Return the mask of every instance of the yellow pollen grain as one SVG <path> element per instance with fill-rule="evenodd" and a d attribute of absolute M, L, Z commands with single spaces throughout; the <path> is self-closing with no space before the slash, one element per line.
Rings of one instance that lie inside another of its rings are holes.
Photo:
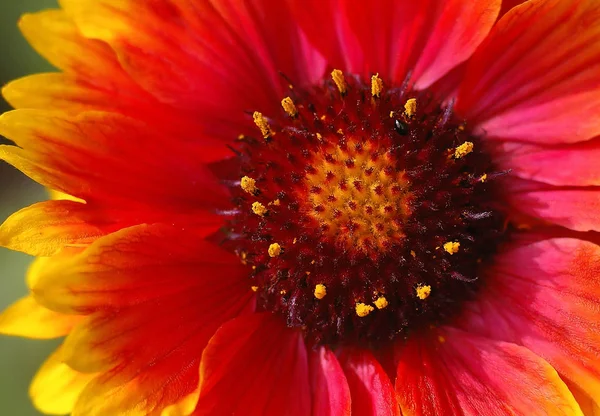
<path fill-rule="evenodd" d="M 373 97 L 379 97 L 383 89 L 383 83 L 382 79 L 378 77 L 378 74 L 371 76 L 371 92 Z"/>
<path fill-rule="evenodd" d="M 315 286 L 314 293 L 315 298 L 320 299 L 322 299 L 327 295 L 326 286 L 322 284 L 318 284 Z"/>
<path fill-rule="evenodd" d="M 273 133 L 268 123 L 266 118 L 260 112 L 256 111 L 253 114 L 253 118 L 254 122 L 256 125 L 260 130 L 264 138 L 267 138 L 273 135 Z"/>
<path fill-rule="evenodd" d="M 460 247 L 460 242 L 447 242 L 443 244 L 443 246 L 444 250 L 451 255 L 452 255 L 458 252 Z"/>
<path fill-rule="evenodd" d="M 322 135 L 320 133 L 316 133 L 316 136 L 318 140 L 321 140 L 322 139 Z"/>
<path fill-rule="evenodd" d="M 467 141 L 456 148 L 454 154 L 455 158 L 461 158 L 467 155 L 473 151 L 474 145 L 472 142 Z"/>
<path fill-rule="evenodd" d="M 414 250 L 411 250 L 410 253 L 413 258 L 416 258 L 416 254 Z"/>
<path fill-rule="evenodd" d="M 365 317 L 371 313 L 374 309 L 372 306 L 362 303 L 357 303 L 355 307 L 356 314 L 360 317 Z"/>
<path fill-rule="evenodd" d="M 282 250 L 280 245 L 277 243 L 273 243 L 269 246 L 268 251 L 268 253 L 270 257 L 276 257 L 280 255 Z"/>
<path fill-rule="evenodd" d="M 483 183 L 484 182 L 487 180 L 487 174 L 483 174 L 479 179 L 479 181 Z"/>
<path fill-rule="evenodd" d="M 374 304 L 377 308 L 378 309 L 383 309 L 387 307 L 389 303 L 388 303 L 387 299 L 383 296 L 380 296 L 374 303 Z"/>
<path fill-rule="evenodd" d="M 347 85 L 342 71 L 338 69 L 334 69 L 331 73 L 332 78 L 341 94 L 345 94 L 347 91 Z"/>
<path fill-rule="evenodd" d="M 445 343 L 446 341 L 445 337 L 440 335 L 438 337 L 438 341 L 441 343 Z"/>
<path fill-rule="evenodd" d="M 406 116 L 411 117 L 416 113 L 417 107 L 417 100 L 414 98 L 408 99 L 404 106 Z"/>
<path fill-rule="evenodd" d="M 280 204 L 280 200 L 278 199 L 275 200 L 269 203 L 269 205 L 279 206 Z"/>
<path fill-rule="evenodd" d="M 288 115 L 292 117 L 296 117 L 298 113 L 298 111 L 292 99 L 289 96 L 284 98 L 281 102 L 281 104 L 284 110 Z"/>
<path fill-rule="evenodd" d="M 394 111 L 390 111 L 389 116 L 391 118 L 393 118 L 395 114 L 395 113 Z"/>
<path fill-rule="evenodd" d="M 241 180 L 240 185 L 243 190 L 248 193 L 253 194 L 258 190 L 255 179 L 248 177 L 249 176 L 245 176 L 241 178 Z"/>
<path fill-rule="evenodd" d="M 257 201 L 252 204 L 252 209 L 253 213 L 261 217 L 265 215 L 267 211 L 266 207 L 261 203 Z"/>
<path fill-rule="evenodd" d="M 431 286 L 429 285 L 418 285 L 416 288 L 416 294 L 419 299 L 424 300 L 430 296 L 431 292 Z"/>
<path fill-rule="evenodd" d="M 239 134 L 237 137 L 238 140 L 244 140 L 245 138 L 246 137 L 242 134 Z"/>
<path fill-rule="evenodd" d="M 256 292 L 258 290 L 258 286 L 251 286 L 252 291 Z"/>

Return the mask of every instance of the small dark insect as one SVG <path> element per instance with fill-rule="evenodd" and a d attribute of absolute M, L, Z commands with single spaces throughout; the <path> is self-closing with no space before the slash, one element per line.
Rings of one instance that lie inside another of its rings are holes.
<path fill-rule="evenodd" d="M 401 121 L 397 119 L 395 121 L 395 130 L 398 134 L 403 136 L 407 135 L 409 131 L 407 125 Z"/>

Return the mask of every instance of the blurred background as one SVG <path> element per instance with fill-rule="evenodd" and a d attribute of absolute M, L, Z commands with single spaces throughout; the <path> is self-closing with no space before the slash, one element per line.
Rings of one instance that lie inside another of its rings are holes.
<path fill-rule="evenodd" d="M 30 402 L 28 395 L 28 385 L 36 370 L 50 352 L 59 343 L 55 341 L 40 341 L 0 336 L 0 416 L 35 416 L 39 415 Z M 53 71 L 52 67 L 34 52 L 22 36 L 17 27 L 18 18 L 22 13 L 56 7 L 56 0 L 0 0 L 0 84 L 4 85 L 11 80 L 31 73 Z M 11 213 L 34 202 L 48 198 L 45 191 L 9 165 L 0 160 L 0 222 Z M 0 248 L 0 311 L 27 293 L 23 275 L 32 258 L 20 253 L 16 253 Z M 0 99 L 1 112 L 9 109 L 8 105 Z"/>

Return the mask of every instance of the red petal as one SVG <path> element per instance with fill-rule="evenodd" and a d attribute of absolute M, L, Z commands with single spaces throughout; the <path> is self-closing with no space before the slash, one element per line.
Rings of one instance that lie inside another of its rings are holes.
<path fill-rule="evenodd" d="M 364 72 L 379 72 L 386 79 L 390 79 L 397 84 L 403 82 L 409 72 L 417 88 L 426 88 L 469 57 L 488 33 L 496 19 L 500 6 L 500 0 L 479 0 L 466 3 L 461 0 L 440 1 L 432 0 L 417 2 L 399 2 L 392 0 L 375 0 L 367 3 L 361 0 L 353 0 L 347 3 L 346 11 L 350 25 L 356 34 L 365 57 L 366 68 Z"/>
<path fill-rule="evenodd" d="M 531 0 L 509 11 L 500 21 L 469 62 L 469 66 L 455 108 L 459 114 L 475 124 L 476 129 L 492 137 L 514 138 L 534 142 L 576 142 L 586 140 L 600 133 L 600 3 L 596 0 Z"/>
<path fill-rule="evenodd" d="M 340 69 L 346 72 L 362 73 L 365 66 L 363 55 L 359 44 L 350 26 L 343 10 L 345 2 L 338 0 L 307 0 L 300 2 L 296 0 L 286 0 L 294 13 L 294 19 L 298 21 L 311 43 L 322 53 L 330 67 Z"/>
<path fill-rule="evenodd" d="M 193 415 L 225 415 L 242 414 L 246 416 L 305 416 L 310 414 L 311 402 L 306 348 L 300 332 L 286 328 L 280 317 L 266 313 L 243 316 L 224 325 L 211 340 L 202 357 L 201 368 L 201 393 L 197 408 Z"/>
<path fill-rule="evenodd" d="M 594 187 L 556 187 L 536 182 L 512 178 L 504 182 L 508 189 L 508 201 L 515 211 L 575 230 L 581 231 L 600 230 L 600 219 L 598 215 L 600 208 L 600 190 Z"/>
<path fill-rule="evenodd" d="M 73 368 L 81 372 L 101 374 L 87 386 L 77 404 L 74 413 L 89 414 L 115 414 L 131 410 L 146 415 L 177 402 L 197 388 L 199 382 L 198 373 L 201 352 L 219 326 L 248 308 L 252 293 L 248 287 L 246 270 L 233 255 L 202 240 L 202 233 L 190 227 L 184 229 L 161 225 L 131 227 L 100 239 L 80 254 L 51 262 L 42 270 L 32 289 L 37 299 L 55 309 L 91 314 L 70 333 L 64 344 L 64 359 Z"/>
<path fill-rule="evenodd" d="M 310 367 L 312 398 L 312 416 L 350 416 L 351 412 L 351 403 L 350 390 L 345 376 L 340 364 L 332 351 L 325 347 L 321 347 L 310 352 Z"/>
<path fill-rule="evenodd" d="M 16 165 L 44 185 L 91 202 L 101 200 L 145 209 L 149 206 L 157 206 L 181 212 L 199 207 L 230 206 L 228 193 L 201 163 L 214 160 L 214 156 L 203 145 L 196 142 L 177 141 L 153 129 L 149 125 L 117 114 L 98 112 L 87 112 L 74 117 L 36 110 L 18 110 L 3 114 L 0 120 L 0 133 L 14 141 L 20 148 L 5 146 L 1 148 L 0 157 Z"/>
<path fill-rule="evenodd" d="M 462 324 L 465 329 L 492 338 L 523 345 L 549 362 L 561 375 L 584 391 L 600 405 L 600 361 L 600 336 L 598 330 L 598 311 L 600 307 L 600 246 L 588 241 L 569 238 L 556 238 L 526 243 L 518 241 L 516 247 L 496 259 L 497 269 L 487 278 L 485 290 L 469 308 Z"/>
<path fill-rule="evenodd" d="M 400 409 L 396 400 L 393 385 L 388 376 L 383 369 L 381 365 L 372 354 L 372 353 L 366 350 L 345 350 L 340 357 L 340 361 L 345 372 L 350 389 L 352 404 L 352 414 L 356 415 L 373 416 L 400 416 Z"/>
<path fill-rule="evenodd" d="M 595 162 L 600 159 L 600 138 L 588 141 L 571 145 L 543 146 L 511 142 L 506 142 L 501 144 L 494 159 L 502 170 L 510 170 L 512 174 L 521 178 L 561 186 L 600 186 L 600 172 Z"/>
<path fill-rule="evenodd" d="M 551 414 L 570 415 L 581 415 L 578 405 L 568 388 L 549 364 L 526 348 L 513 344 L 481 338 L 460 330 L 446 328 L 439 331 L 437 339 L 433 337 L 422 339 L 414 338 L 401 350 L 396 383 L 398 398 L 403 413 L 413 416 L 471 416 L 512 414 L 517 415 Z"/>
<path fill-rule="evenodd" d="M 109 0 L 61 0 L 61 4 L 86 37 L 104 40 L 115 50 L 124 69 L 145 89 L 163 102 L 195 115 L 200 115 L 212 124 L 216 130 L 223 128 L 236 136 L 245 125 L 251 125 L 250 119 L 244 120 L 230 115 L 257 108 L 264 112 L 281 111 L 279 103 L 285 92 L 285 83 L 280 71 L 299 84 L 310 82 L 321 76 L 323 65 L 303 39 L 285 3 L 280 1 L 259 2 L 255 1 L 239 2 L 235 0 L 221 1 L 183 2 L 179 1 L 141 2 L 134 0 L 124 0 L 117 3 Z"/>

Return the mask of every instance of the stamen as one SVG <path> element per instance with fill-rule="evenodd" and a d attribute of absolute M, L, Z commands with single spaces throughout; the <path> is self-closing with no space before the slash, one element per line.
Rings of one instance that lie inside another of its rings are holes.
<path fill-rule="evenodd" d="M 254 122 L 256 125 L 260 130 L 262 134 L 265 139 L 273 135 L 273 133 L 268 123 L 266 118 L 260 112 L 256 111 L 253 114 L 253 118 Z"/>
<path fill-rule="evenodd" d="M 377 308 L 379 309 L 383 309 L 387 307 L 389 303 L 388 303 L 387 299 L 383 296 L 380 296 L 374 303 Z"/>
<path fill-rule="evenodd" d="M 292 99 L 289 96 L 284 98 L 281 102 L 281 104 L 284 110 L 288 115 L 292 117 L 296 117 L 298 113 L 298 111 Z"/>
<path fill-rule="evenodd" d="M 252 211 L 257 215 L 262 217 L 263 216 L 267 213 L 267 211 L 266 207 L 262 204 L 259 202 L 257 201 L 252 204 Z"/>
<path fill-rule="evenodd" d="M 452 255 L 458 252 L 460 247 L 460 242 L 446 242 L 443 246 L 444 250 L 450 254 L 451 255 Z"/>
<path fill-rule="evenodd" d="M 382 79 L 378 77 L 378 74 L 371 76 L 371 92 L 373 97 L 379 97 L 383 89 L 383 83 Z"/>
<path fill-rule="evenodd" d="M 467 141 L 462 144 L 455 149 L 455 153 L 454 154 L 455 158 L 461 158 L 465 156 L 473 151 L 474 145 L 472 142 Z"/>
<path fill-rule="evenodd" d="M 342 95 L 346 93 L 347 91 L 347 85 L 343 74 L 341 70 L 338 69 L 334 69 L 331 74 L 332 78 L 336 85 L 339 91 Z"/>
<path fill-rule="evenodd" d="M 408 99 L 404 106 L 405 110 L 405 112 L 404 112 L 406 116 L 411 117 L 416 113 L 417 107 L 417 100 L 414 98 L 410 98 L 412 99 Z"/>
<path fill-rule="evenodd" d="M 322 299 L 327 295 L 326 286 L 322 284 L 318 284 L 315 286 L 314 293 L 315 298 L 320 299 Z"/>
<path fill-rule="evenodd" d="M 280 245 L 277 243 L 273 243 L 269 246 L 268 251 L 268 253 L 270 257 L 276 257 L 280 255 L 282 250 Z"/>
<path fill-rule="evenodd" d="M 355 307 L 356 314 L 360 317 L 365 317 L 371 313 L 374 309 L 372 306 L 362 303 L 357 303 Z"/>
<path fill-rule="evenodd" d="M 255 179 L 251 178 L 247 176 L 245 176 L 241 178 L 240 187 L 246 192 L 250 194 L 255 194 L 258 190 Z"/>
<path fill-rule="evenodd" d="M 430 296 L 431 292 L 431 286 L 429 285 L 421 285 L 421 284 L 416 287 L 416 294 L 419 299 L 424 300 Z"/>
<path fill-rule="evenodd" d="M 483 174 L 479 179 L 479 181 L 483 183 L 484 182 L 487 180 L 487 174 Z"/>

